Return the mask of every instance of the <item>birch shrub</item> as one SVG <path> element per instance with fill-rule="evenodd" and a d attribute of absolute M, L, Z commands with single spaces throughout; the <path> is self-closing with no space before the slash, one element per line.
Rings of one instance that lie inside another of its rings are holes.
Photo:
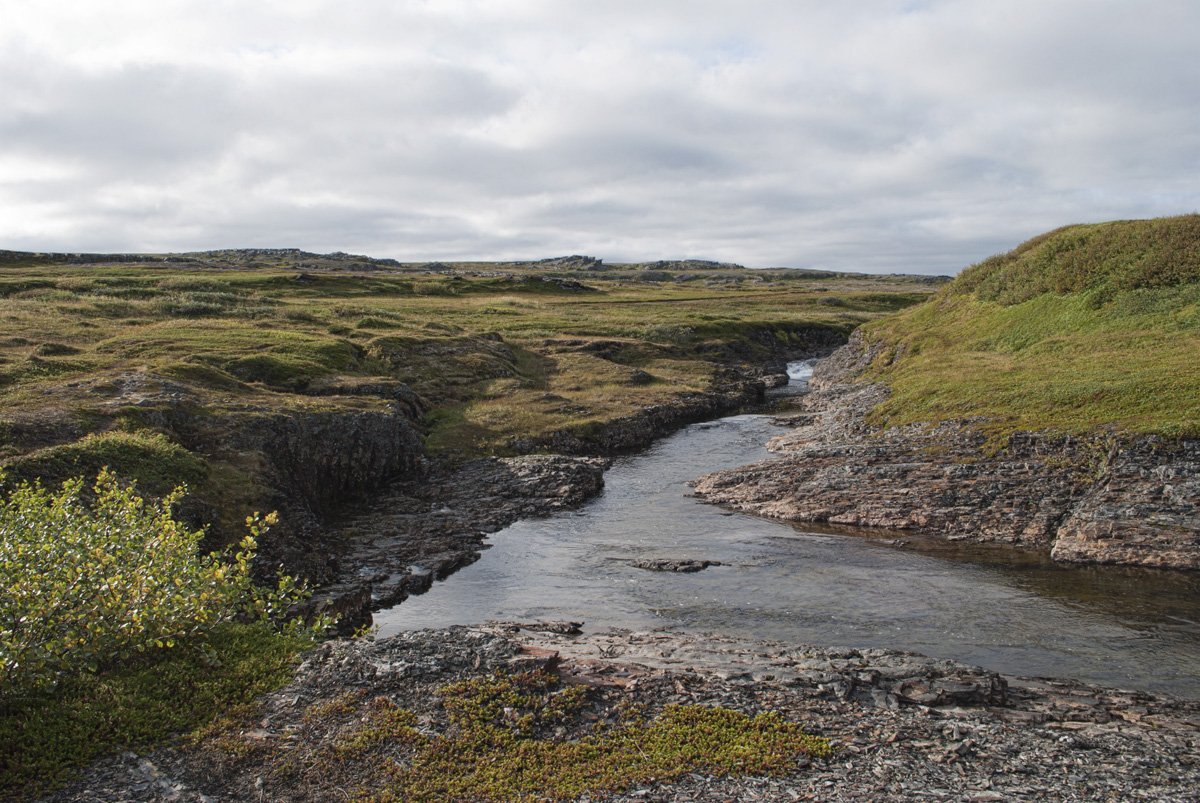
<path fill-rule="evenodd" d="M 198 549 L 204 531 L 192 531 L 172 517 L 171 508 L 181 495 L 181 488 L 155 504 L 140 497 L 132 486 L 122 486 L 110 472 L 102 471 L 94 487 L 94 501 L 86 504 L 82 479 L 68 480 L 58 492 L 25 483 L 15 489 L 0 509 L 0 699 L 25 696 L 53 688 L 64 675 L 97 670 L 138 655 L 184 646 L 206 650 L 208 634 L 218 625 L 236 618 L 282 620 L 288 606 L 307 595 L 290 577 L 283 577 L 275 589 L 261 589 L 251 583 L 250 570 L 257 538 L 274 520 L 274 516 L 247 519 L 250 531 L 233 554 L 204 554 Z"/>

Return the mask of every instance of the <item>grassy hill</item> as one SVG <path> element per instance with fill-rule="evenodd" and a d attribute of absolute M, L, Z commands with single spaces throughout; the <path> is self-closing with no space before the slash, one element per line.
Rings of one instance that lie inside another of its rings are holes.
<path fill-rule="evenodd" d="M 892 424 L 965 418 L 999 436 L 1018 429 L 1086 433 L 1105 426 L 1119 433 L 1200 436 L 1200 214 L 1179 217 L 1070 226 L 1052 231 L 967 269 L 929 301 L 863 327 L 865 340 L 882 346 L 871 373 L 891 386 L 894 395 L 873 413 L 878 422 Z"/>

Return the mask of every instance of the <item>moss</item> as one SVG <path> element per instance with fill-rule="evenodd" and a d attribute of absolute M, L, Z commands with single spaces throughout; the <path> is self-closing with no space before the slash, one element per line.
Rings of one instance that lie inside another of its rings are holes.
<path fill-rule="evenodd" d="M 647 718 L 635 708 L 626 708 L 619 723 L 606 732 L 602 727 L 567 740 L 553 730 L 571 725 L 588 701 L 584 687 L 562 687 L 554 677 L 538 672 L 495 676 L 453 685 L 440 692 L 453 726 L 442 735 L 425 736 L 394 714 L 384 720 L 407 746 L 410 757 L 403 767 L 382 773 L 383 787 L 360 789 L 357 799 L 376 801 L 437 801 L 469 799 L 483 801 L 560 800 L 620 791 L 652 781 L 667 782 L 692 771 L 726 775 L 775 775 L 791 771 L 800 755 L 829 756 L 828 742 L 803 734 L 797 726 L 772 713 L 752 717 L 729 709 L 670 705 L 657 717 Z"/>
<path fill-rule="evenodd" d="M 198 363 L 188 362 L 181 362 L 164 366 L 160 373 L 166 376 L 177 379 L 223 390 L 235 390 L 244 388 L 242 383 L 225 371 L 215 367 Z"/>
<path fill-rule="evenodd" d="M 183 447 L 170 441 L 163 434 L 144 431 L 130 432 L 115 431 L 99 434 L 88 434 L 76 442 L 48 447 L 26 455 L 4 461 L 3 467 L 11 479 L 56 483 L 71 477 L 94 477 L 106 466 L 122 479 L 136 481 L 140 488 L 154 494 L 164 494 L 180 484 L 195 484 L 203 480 L 207 472 L 204 462 L 197 456 Z"/>
<path fill-rule="evenodd" d="M 215 660 L 206 659 L 201 653 L 178 648 L 94 674 L 89 673 L 66 680 L 51 699 L 15 701 L 0 710 L 0 800 L 20 800 L 45 792 L 69 778 L 73 772 L 99 756 L 123 749 L 135 749 L 193 729 L 236 706 L 245 705 L 264 692 L 282 685 L 290 678 L 300 652 L 312 645 L 308 640 L 282 637 L 263 625 L 225 625 L 213 632 L 210 644 Z"/>
<path fill-rule="evenodd" d="M 389 802 L 563 800 L 614 793 L 649 783 L 666 783 L 692 772 L 729 776 L 780 775 L 795 771 L 799 757 L 825 758 L 833 754 L 827 740 L 804 734 L 798 726 L 771 712 L 753 716 L 723 708 L 698 706 L 667 706 L 655 715 L 624 698 L 617 700 L 583 686 L 566 685 L 545 672 L 498 673 L 452 684 L 437 691 L 441 713 L 419 715 L 386 696 L 372 697 L 357 689 L 310 708 L 291 739 L 270 745 L 240 735 L 262 717 L 257 712 L 227 719 L 198 737 L 197 748 L 209 750 L 211 759 L 226 765 L 230 758 L 253 762 L 241 765 L 248 774 L 263 777 L 267 787 L 301 785 L 312 795 L 349 793 L 350 800 Z"/>

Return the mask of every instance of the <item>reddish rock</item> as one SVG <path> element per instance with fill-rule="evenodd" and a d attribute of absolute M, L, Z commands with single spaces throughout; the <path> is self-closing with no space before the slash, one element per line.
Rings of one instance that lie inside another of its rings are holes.
<path fill-rule="evenodd" d="M 1169 442 L 1149 435 L 1122 442 L 1106 431 L 1085 438 L 1016 432 L 1001 450 L 986 449 L 983 437 L 961 422 L 879 429 L 867 423 L 865 415 L 889 393 L 883 385 L 853 381 L 871 360 L 871 348 L 854 337 L 851 342 L 817 367 L 810 385 L 816 390 L 802 401 L 807 410 L 784 421 L 800 425 L 767 444 L 780 458 L 709 475 L 695 482 L 695 494 L 706 501 L 738 510 L 782 519 L 913 530 L 979 541 L 992 541 L 1050 549 L 1054 559 L 1066 562 L 1123 564 L 1175 569 L 1200 569 L 1200 440 Z"/>

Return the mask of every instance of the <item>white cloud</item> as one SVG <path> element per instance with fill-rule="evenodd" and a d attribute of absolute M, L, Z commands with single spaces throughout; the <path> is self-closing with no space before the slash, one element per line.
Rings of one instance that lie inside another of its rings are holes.
<path fill-rule="evenodd" d="M 376 3 L 284 2 L 1 2 L 0 81 L 7 89 L 0 115 L 0 247 L 65 250 L 182 250 L 215 247 L 285 246 L 361 252 L 404 259 L 509 258 L 587 252 L 612 261 L 691 256 L 767 265 L 947 273 L 1061 223 L 1182 213 L 1200 209 L 1200 63 L 1193 57 L 1200 7 L 1184 0 L 1008 0 L 1004 2 L 788 2 L 498 0 Z"/>

